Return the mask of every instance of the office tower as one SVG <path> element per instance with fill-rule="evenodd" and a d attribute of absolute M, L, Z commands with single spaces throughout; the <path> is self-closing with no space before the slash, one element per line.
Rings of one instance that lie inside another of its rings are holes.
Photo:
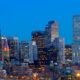
<path fill-rule="evenodd" d="M 19 64 L 19 42 L 17 37 L 8 37 L 8 43 L 10 51 L 9 56 L 10 54 L 10 60 L 12 64 Z"/>
<path fill-rule="evenodd" d="M 45 45 L 48 46 L 55 40 L 55 38 L 59 37 L 58 27 L 58 23 L 55 21 L 49 21 L 45 29 Z"/>
<path fill-rule="evenodd" d="M 3 68 L 3 61 L 2 50 L 2 40 L 1 37 L 2 39 L 1 33 L 1 29 L 0 31 L 0 69 Z"/>
<path fill-rule="evenodd" d="M 38 55 L 37 50 L 37 46 L 35 41 L 31 41 L 29 44 L 29 63 L 34 63 L 34 61 L 38 60 Z"/>
<path fill-rule="evenodd" d="M 74 16 L 73 17 L 73 44 L 72 46 L 73 52 L 72 56 L 73 55 L 72 59 L 73 57 L 73 63 L 76 64 L 74 63 L 80 64 L 80 15 L 76 15 Z"/>
<path fill-rule="evenodd" d="M 59 50 L 58 57 L 59 61 L 58 59 L 59 63 L 60 64 L 65 64 L 65 50 L 64 52 L 65 48 L 65 39 L 63 38 L 59 38 Z"/>
<path fill-rule="evenodd" d="M 9 53 L 9 49 L 8 42 L 6 37 L 2 37 L 2 52 L 4 64 L 7 63 L 9 63 L 9 58 L 10 60 Z"/>
<path fill-rule="evenodd" d="M 38 60 L 38 53 L 37 46 L 35 41 L 32 41 L 32 45 L 33 49 L 32 47 L 33 53 L 33 57 L 34 61 Z"/>
<path fill-rule="evenodd" d="M 64 53 L 65 46 L 65 42 L 64 38 L 62 38 L 58 37 L 57 39 L 56 37 L 51 45 L 53 45 L 53 50 L 54 54 L 52 54 L 56 56 L 53 58 L 53 60 L 56 59 L 56 62 L 59 64 L 65 64 L 65 51 Z"/>
<path fill-rule="evenodd" d="M 59 49 L 53 45 L 49 45 L 51 46 L 47 47 L 47 63 L 49 66 L 50 62 L 52 63 L 53 61 L 53 64 L 58 62 L 58 57 Z"/>
<path fill-rule="evenodd" d="M 29 43 L 26 41 L 21 41 L 19 44 L 20 57 L 19 55 L 20 58 L 20 61 L 21 63 L 26 62 L 28 62 L 29 58 Z"/>
<path fill-rule="evenodd" d="M 65 57 L 66 61 L 69 60 L 71 61 L 72 59 L 72 45 L 65 45 Z"/>
<path fill-rule="evenodd" d="M 45 48 L 45 38 L 44 40 L 45 36 L 44 38 L 45 34 L 44 36 L 44 31 L 34 31 L 36 32 L 32 32 L 32 41 L 36 41 L 38 52 L 38 56 L 39 64 L 41 65 L 45 65 L 46 57 L 47 54 L 46 53 L 44 50 Z"/>
<path fill-rule="evenodd" d="M 7 72 L 8 74 L 10 71 L 10 59 L 9 52 L 9 48 L 8 44 L 7 37 L 2 36 L 4 37 L 0 38 L 2 39 L 2 50 L 3 62 L 3 70 L 4 68 Z"/>

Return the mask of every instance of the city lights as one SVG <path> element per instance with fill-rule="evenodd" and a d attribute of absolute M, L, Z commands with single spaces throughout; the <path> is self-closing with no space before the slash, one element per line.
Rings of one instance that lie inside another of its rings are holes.
<path fill-rule="evenodd" d="M 80 77 L 80 73 L 77 73 L 76 76 L 79 77 Z"/>
<path fill-rule="evenodd" d="M 76 45 L 78 42 L 74 40 L 74 45 L 71 45 L 65 44 L 65 39 L 60 37 L 58 29 L 59 26 L 58 23 L 55 22 L 55 20 L 52 21 L 49 21 L 44 31 L 36 31 L 32 32 L 32 38 L 30 42 L 24 41 L 19 41 L 18 37 L 4 37 L 1 35 L 0 41 L 1 47 L 0 66 L 0 70 L 3 72 L 0 72 L 1 73 L 0 78 L 4 78 L 10 80 L 8 79 L 21 80 L 42 80 L 40 79 L 49 80 L 60 80 L 58 79 L 65 80 L 67 79 L 72 80 L 76 80 L 76 78 L 80 79 L 80 73 L 75 73 L 75 70 L 80 68 L 79 61 L 80 63 L 79 55 L 79 51 L 76 50 L 80 47 L 78 43 L 78 45 Z M 77 35 L 76 30 L 75 32 L 74 31 L 76 37 Z M 74 69 L 74 66 L 78 66 L 76 67 Z M 76 52 L 77 54 L 77 55 L 75 54 Z M 76 25 L 76 22 L 74 22 L 75 23 Z M 75 29 L 75 24 L 74 26 Z M 75 76 L 77 77 L 72 77 Z M 80 20 L 79 21 L 80 23 Z"/>

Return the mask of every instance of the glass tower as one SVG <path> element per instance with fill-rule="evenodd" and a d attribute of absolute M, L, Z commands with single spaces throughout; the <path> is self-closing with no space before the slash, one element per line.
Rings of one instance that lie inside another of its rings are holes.
<path fill-rule="evenodd" d="M 55 21 L 49 21 L 45 29 L 45 45 L 47 46 L 51 45 L 49 44 L 52 43 L 55 39 L 56 38 L 60 37 L 59 36 L 58 27 L 58 23 Z"/>
<path fill-rule="evenodd" d="M 80 15 L 75 15 L 77 16 L 73 16 L 73 63 L 78 63 L 79 65 L 80 61 Z"/>

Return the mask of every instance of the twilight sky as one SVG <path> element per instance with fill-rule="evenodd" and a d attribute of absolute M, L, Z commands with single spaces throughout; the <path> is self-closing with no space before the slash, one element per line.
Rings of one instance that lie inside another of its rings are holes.
<path fill-rule="evenodd" d="M 59 28 L 60 36 L 65 38 L 66 39 L 66 43 L 72 43 L 72 16 L 75 15 L 80 14 L 80 0 L 0 0 L 0 27 L 2 31 L 2 34 L 8 36 L 18 36 L 20 40 L 29 40 L 27 41 L 31 40 L 31 32 L 37 30 L 44 30 L 45 26 L 49 20 L 57 20 L 59 24 Z"/>

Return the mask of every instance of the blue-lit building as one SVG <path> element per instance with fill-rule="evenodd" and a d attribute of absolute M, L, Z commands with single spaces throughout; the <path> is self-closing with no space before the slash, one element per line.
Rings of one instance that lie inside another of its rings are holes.
<path fill-rule="evenodd" d="M 29 60 L 29 43 L 26 41 L 21 41 L 19 44 L 19 54 L 20 52 L 19 57 L 20 63 L 28 62 Z"/>
<path fill-rule="evenodd" d="M 35 41 L 31 41 L 29 44 L 29 62 L 30 64 L 34 64 L 34 61 L 38 60 L 38 53 L 37 46 Z"/>
<path fill-rule="evenodd" d="M 73 17 L 73 45 L 72 46 L 73 52 L 72 56 L 73 54 L 72 60 L 73 58 L 73 63 L 77 63 L 80 64 L 80 15 L 76 15 L 74 16 Z"/>
<path fill-rule="evenodd" d="M 58 60 L 59 64 L 61 65 L 66 63 L 65 56 L 65 39 L 63 38 L 59 38 L 59 47 Z"/>

